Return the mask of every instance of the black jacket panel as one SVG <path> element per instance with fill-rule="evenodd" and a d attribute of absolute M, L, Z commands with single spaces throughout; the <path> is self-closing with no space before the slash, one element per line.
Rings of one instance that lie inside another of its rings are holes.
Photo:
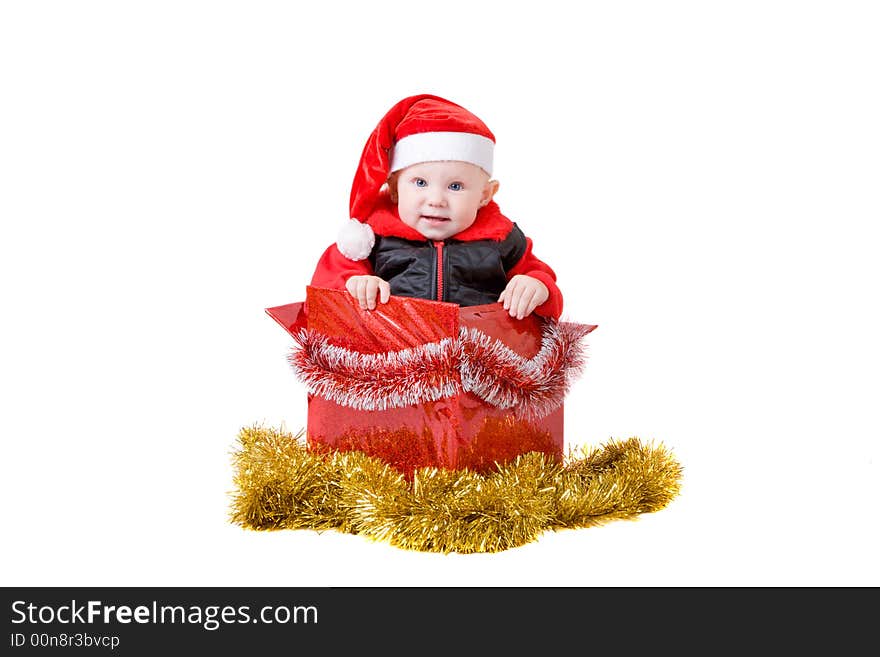
<path fill-rule="evenodd" d="M 526 250 L 526 237 L 515 224 L 506 238 L 500 242 L 492 240 L 458 241 L 453 238 L 443 241 L 441 250 L 431 241 L 409 241 L 401 238 L 377 235 L 370 259 L 375 275 L 389 282 L 392 295 L 437 300 L 438 254 L 442 252 L 442 301 L 468 306 L 495 303 L 506 285 L 508 278 L 507 273 L 522 257 Z"/>

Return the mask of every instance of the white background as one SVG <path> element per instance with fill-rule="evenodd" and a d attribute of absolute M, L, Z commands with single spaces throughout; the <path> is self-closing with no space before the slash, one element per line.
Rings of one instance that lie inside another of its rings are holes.
<path fill-rule="evenodd" d="M 878 585 L 878 375 L 878 223 L 880 219 L 880 12 L 872 2 L 462 2 L 416 3 L 154 2 L 5 2 L 0 9 L 0 267 L 3 311 L 0 371 L 2 454 L 3 585 L 505 586 L 510 585 Z M 305 425 L 305 393 L 285 361 L 291 341 L 263 308 L 301 300 L 317 259 L 347 217 L 350 182 L 366 137 L 392 103 L 414 93 L 434 93 L 465 105 L 495 132 L 499 206 L 535 240 L 536 254 L 554 267 L 566 299 L 565 318 L 600 325 L 590 339 L 590 363 L 566 402 L 566 438 L 571 446 L 634 436 L 669 446 L 686 469 L 682 493 L 667 509 L 632 521 L 544 535 L 536 542 L 498 554 L 450 555 L 410 552 L 338 532 L 253 532 L 228 523 L 233 451 L 239 429 L 257 423 L 297 431 Z"/>

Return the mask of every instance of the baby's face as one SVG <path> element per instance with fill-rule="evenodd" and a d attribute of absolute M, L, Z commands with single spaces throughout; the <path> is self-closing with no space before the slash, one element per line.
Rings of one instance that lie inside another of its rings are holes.
<path fill-rule="evenodd" d="M 458 161 L 439 161 L 414 164 L 398 172 L 397 185 L 398 213 L 403 222 L 430 240 L 444 240 L 466 229 L 474 223 L 478 210 L 492 199 L 492 187 L 487 173 L 476 165 Z"/>

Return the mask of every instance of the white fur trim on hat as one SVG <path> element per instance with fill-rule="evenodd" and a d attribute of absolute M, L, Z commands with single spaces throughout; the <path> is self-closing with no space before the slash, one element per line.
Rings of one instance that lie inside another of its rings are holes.
<path fill-rule="evenodd" d="M 368 257 L 375 243 L 375 235 L 371 227 L 367 224 L 355 219 L 351 219 L 344 224 L 339 233 L 336 244 L 339 251 L 348 259 L 357 261 L 365 259 Z"/>
<path fill-rule="evenodd" d="M 482 168 L 490 175 L 492 174 L 493 162 L 494 142 L 490 139 L 477 134 L 464 132 L 426 132 L 413 134 L 400 139 L 394 146 L 390 169 L 392 173 L 411 165 L 424 162 L 452 160 L 472 163 Z"/>

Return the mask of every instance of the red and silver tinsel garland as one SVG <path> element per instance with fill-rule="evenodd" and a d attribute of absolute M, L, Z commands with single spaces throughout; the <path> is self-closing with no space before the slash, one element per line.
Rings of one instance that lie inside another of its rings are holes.
<path fill-rule="evenodd" d="M 314 331 L 302 329 L 293 336 L 298 345 L 290 354 L 289 360 L 298 377 L 306 386 L 310 393 L 341 405 L 361 410 L 383 410 L 432 401 L 457 394 L 461 389 L 456 365 L 458 348 L 454 340 L 450 338 L 408 349 L 377 354 L 365 354 L 331 344 L 326 337 Z"/>
<path fill-rule="evenodd" d="M 494 407 L 513 410 L 514 414 L 522 417 L 539 418 L 548 414 L 561 405 L 572 381 L 581 371 L 586 361 L 585 351 L 579 340 L 589 331 L 585 327 L 569 324 L 547 322 L 543 329 L 540 349 L 534 357 L 528 359 L 516 353 L 500 341 L 472 328 L 461 331 L 460 342 L 462 351 L 460 365 L 462 387 Z"/>
<path fill-rule="evenodd" d="M 298 377 L 306 386 L 309 393 L 357 410 L 384 410 L 434 401 L 464 392 L 470 392 L 492 406 L 511 410 L 515 415 L 525 418 L 541 418 L 561 405 L 571 383 L 584 366 L 586 360 L 581 338 L 590 330 L 582 325 L 548 322 L 543 329 L 540 350 L 533 358 L 523 358 L 501 342 L 475 329 L 462 328 L 457 339 L 448 338 L 409 349 L 378 354 L 365 354 L 331 344 L 327 337 L 304 328 L 294 335 L 297 345 L 290 354 L 289 361 Z"/>

